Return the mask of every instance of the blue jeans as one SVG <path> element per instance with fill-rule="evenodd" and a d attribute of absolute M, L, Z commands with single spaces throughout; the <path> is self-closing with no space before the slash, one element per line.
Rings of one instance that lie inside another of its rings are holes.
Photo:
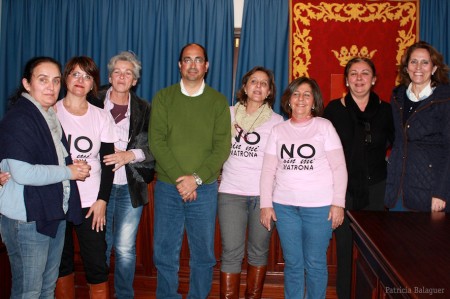
<path fill-rule="evenodd" d="M 247 251 L 248 263 L 253 266 L 263 266 L 267 265 L 267 261 L 270 241 L 272 231 L 268 231 L 260 222 L 260 196 L 246 196 L 224 193 L 219 193 L 218 202 L 218 213 L 220 228 L 222 245 L 221 266 L 221 271 L 228 273 L 240 273 L 245 252 L 247 246 Z M 246 244 L 247 227 L 248 229 L 248 240 Z"/>
<path fill-rule="evenodd" d="M 154 220 L 154 262 L 157 269 L 157 284 L 156 297 L 165 299 L 174 298 L 183 298 L 177 293 L 178 283 L 179 260 L 184 231 L 186 228 L 190 254 L 190 284 L 187 298 L 193 298 L 200 299 L 207 298 L 211 288 L 213 275 L 213 268 L 216 263 L 214 248 L 215 221 L 217 209 L 217 182 L 202 185 L 197 188 L 197 199 L 190 202 L 184 202 L 178 192 L 175 185 L 169 184 L 158 180 L 155 187 L 154 200 L 155 209 Z"/>
<path fill-rule="evenodd" d="M 107 216 L 106 235 L 107 249 L 106 253 L 108 266 L 110 262 L 111 249 L 114 248 L 115 258 L 115 264 L 114 279 L 115 291 L 117 298 L 134 298 L 134 293 L 133 284 L 135 272 L 136 258 L 136 237 L 143 208 L 142 205 L 134 209 L 132 205 L 128 185 L 120 185 L 114 184 L 112 188 L 111 195 L 107 207 Z"/>
<path fill-rule="evenodd" d="M 25 222 L 11 219 L 3 215 L 0 215 L 0 231 L 2 239 L 7 249 L 11 266 L 12 282 L 11 298 L 21 298 L 25 299 L 40 298 L 44 298 L 53 299 L 59 271 L 59 267 L 63 248 L 66 222 L 62 220 L 59 225 L 55 239 L 37 232 L 35 222 Z"/>
<path fill-rule="evenodd" d="M 331 221 L 327 220 L 330 208 L 330 206 L 307 208 L 303 207 L 291 206 L 273 203 L 273 205 L 277 218 L 277 230 L 279 235 L 285 263 L 284 274 L 285 294 L 285 298 L 304 298 L 305 286 L 305 272 L 306 274 L 306 298 L 313 299 L 325 298 L 328 278 L 327 263 L 327 250 L 332 234 Z"/>

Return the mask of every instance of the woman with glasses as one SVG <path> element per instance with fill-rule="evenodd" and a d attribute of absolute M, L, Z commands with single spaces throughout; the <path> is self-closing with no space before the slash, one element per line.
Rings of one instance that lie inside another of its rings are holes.
<path fill-rule="evenodd" d="M 265 146 L 271 129 L 277 124 L 282 122 L 283 118 L 272 110 L 276 91 L 273 72 L 258 65 L 244 75 L 241 87 L 237 94 L 238 101 L 236 105 L 231 107 L 231 123 L 232 143 L 230 155 L 223 167 L 218 199 L 218 213 L 222 245 L 220 285 L 221 298 L 238 298 L 242 263 L 246 247 L 248 260 L 246 298 L 261 298 L 266 271 L 271 231 L 264 228 L 260 222 L 260 176 Z M 248 238 L 246 243 L 246 232 L 248 228 Z"/>
<path fill-rule="evenodd" d="M 346 210 L 384 210 L 384 198 L 387 170 L 386 156 L 388 147 L 392 144 L 394 137 L 394 131 L 391 108 L 388 103 L 382 101 L 372 89 L 377 79 L 375 65 L 369 58 L 356 57 L 348 61 L 344 71 L 345 84 L 348 89 L 347 93 L 343 98 L 332 100 L 325 109 L 324 116 L 332 122 L 341 140 L 344 150 L 348 173 L 348 184 L 346 196 Z M 344 223 L 335 230 L 337 254 L 337 292 L 339 299 L 350 299 L 351 268 L 352 260 L 352 234 L 347 216 L 345 216 Z"/>
<path fill-rule="evenodd" d="M 106 261 L 106 243 L 105 238 L 106 208 L 110 195 L 113 182 L 113 171 L 114 165 L 107 165 L 102 162 L 105 156 L 114 153 L 114 144 L 118 139 L 114 130 L 114 123 L 110 113 L 92 105 L 87 101 L 87 97 L 96 97 L 100 78 L 98 69 L 92 58 L 82 56 L 70 59 L 66 64 L 63 76 L 64 83 L 67 91 L 65 97 L 56 104 L 58 117 L 68 139 L 72 158 L 87 161 L 92 167 L 90 177 L 83 182 L 78 183 L 84 220 L 81 225 L 72 225 L 67 223 L 65 242 L 60 268 L 56 291 L 56 298 L 74 298 L 74 256 L 73 229 L 76 232 L 80 247 L 80 251 L 87 280 L 90 290 L 90 298 L 109 298 L 108 275 L 109 270 Z"/>
<path fill-rule="evenodd" d="M 6 246 L 10 263 L 12 276 L 11 298 L 53 298 L 64 241 L 66 220 L 78 224 L 82 222 L 81 205 L 76 183 L 71 180 L 84 180 L 89 174 L 89 165 L 80 161 L 72 161 L 64 134 L 53 107 L 58 97 L 61 85 L 61 71 L 59 63 L 51 57 L 35 57 L 28 61 L 25 67 L 20 86 L 11 100 L 10 109 L 0 123 L 0 169 L 8 174 L 6 180 L 2 179 L 0 191 L 0 232 L 2 240 Z"/>
<path fill-rule="evenodd" d="M 396 139 L 388 163 L 388 171 L 385 200 L 386 205 L 390 210 L 401 211 L 450 212 L 450 100 L 449 67 L 444 63 L 443 56 L 436 49 L 426 42 L 420 41 L 409 47 L 402 58 L 399 70 L 400 84 L 394 89 L 391 100 L 391 105 L 393 113 Z"/>
<path fill-rule="evenodd" d="M 115 293 L 118 298 L 134 298 L 133 284 L 136 262 L 136 238 L 143 208 L 148 202 L 148 193 L 147 184 L 153 180 L 154 172 L 154 159 L 149 149 L 148 132 L 150 113 L 151 107 L 149 103 L 139 98 L 133 91 L 140 77 L 141 64 L 134 53 L 126 51 L 111 58 L 108 64 L 109 81 L 112 85 L 107 89 L 99 92 L 100 101 L 94 103 L 112 115 L 115 123 L 115 129 L 119 139 L 115 144 L 115 153 L 104 157 L 105 165 L 114 165 L 114 180 L 111 195 L 107 207 L 106 239 L 107 243 L 107 264 L 110 265 L 110 257 L 114 248 L 114 277 Z"/>
<path fill-rule="evenodd" d="M 304 77 L 300 77 L 291 82 L 282 96 L 281 103 L 283 110 L 289 115 L 290 119 L 274 127 L 269 136 L 265 150 L 261 179 L 261 222 L 269 231 L 272 227 L 271 221 L 276 221 L 277 230 L 280 240 L 285 262 L 284 273 L 285 298 L 304 298 L 306 288 L 306 298 L 325 298 L 328 279 L 327 262 L 327 250 L 333 229 L 342 224 L 344 218 L 345 192 L 347 184 L 347 174 L 343 149 L 339 137 L 330 121 L 320 117 L 323 111 L 323 102 L 321 92 L 315 80 Z"/>

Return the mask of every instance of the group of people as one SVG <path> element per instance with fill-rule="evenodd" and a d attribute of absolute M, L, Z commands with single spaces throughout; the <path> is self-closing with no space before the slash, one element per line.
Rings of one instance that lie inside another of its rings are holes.
<path fill-rule="evenodd" d="M 100 71 L 91 57 L 80 56 L 69 59 L 62 73 L 59 63 L 51 57 L 36 57 L 30 60 L 25 67 L 21 84 L 11 101 L 11 108 L 0 123 L 1 147 L 0 234 L 7 248 L 11 266 L 12 280 L 11 298 L 75 298 L 74 270 L 74 250 L 73 231 L 76 233 L 91 298 L 109 298 L 108 278 L 111 250 L 115 251 L 115 289 L 117 298 L 134 298 L 133 284 L 136 258 L 135 242 L 143 205 L 148 202 L 147 185 L 154 178 L 154 160 L 148 146 L 148 129 L 150 114 L 150 104 L 136 96 L 132 89 L 138 81 L 141 65 L 136 56 L 129 52 L 123 52 L 111 58 L 108 68 L 110 86 L 100 91 Z M 65 90 L 64 98 L 57 101 L 62 86 Z"/>
<path fill-rule="evenodd" d="M 216 214 L 219 220 L 221 239 L 220 298 L 239 298 L 243 258 L 247 257 L 245 298 L 261 298 L 266 273 L 271 235 L 276 223 L 284 258 L 284 289 L 286 298 L 325 298 L 328 279 L 326 252 L 334 229 L 337 243 L 337 294 L 340 299 L 350 298 L 352 235 L 345 210 L 449 211 L 450 183 L 450 90 L 447 66 L 436 49 L 421 40 L 406 50 L 399 69 L 400 84 L 394 89 L 390 105 L 380 99 L 372 89 L 377 79 L 375 66 L 369 58 L 354 57 L 343 70 L 348 93 L 325 106 L 319 86 L 314 79 L 303 77 L 293 80 L 281 95 L 281 106 L 288 120 L 273 111 L 276 89 L 273 72 L 258 65 L 243 76 L 235 105 L 230 107 L 225 97 L 205 83 L 209 63 L 206 49 L 198 44 L 188 44 L 181 49 L 178 64 L 182 80 L 157 92 L 150 105 L 136 96 L 132 90 L 139 78 L 140 63 L 132 53 L 125 52 L 113 57 L 108 65 L 110 88 L 99 91 L 99 72 L 91 58 L 75 57 L 68 62 L 62 76 L 58 62 L 48 57 L 33 58 L 27 65 L 12 107 L 0 124 L 0 184 L 0 232 L 9 254 L 13 276 L 12 297 L 52 297 L 56 287 L 56 298 L 74 298 L 72 229 L 76 231 L 92 298 L 107 298 L 108 294 L 108 271 L 112 248 L 115 253 L 115 290 L 117 298 L 132 298 L 135 261 L 135 240 L 142 208 L 147 202 L 147 185 L 153 178 L 153 164 L 157 173 L 154 197 L 154 263 L 157 269 L 157 298 L 182 298 L 178 291 L 178 270 L 183 235 L 186 230 L 190 254 L 190 281 L 188 298 L 207 298 L 211 288 L 215 263 L 214 240 Z M 56 103 L 61 85 L 67 90 L 64 98 Z"/>

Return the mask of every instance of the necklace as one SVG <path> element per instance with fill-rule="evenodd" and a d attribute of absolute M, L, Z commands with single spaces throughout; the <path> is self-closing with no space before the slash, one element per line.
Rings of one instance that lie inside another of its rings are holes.
<path fill-rule="evenodd" d="M 265 103 L 262 107 L 262 108 L 260 112 L 255 120 L 250 127 L 248 131 L 249 132 L 251 132 L 253 128 L 253 126 L 254 126 L 256 122 L 259 118 L 264 110 L 265 106 Z"/>
<path fill-rule="evenodd" d="M 251 125 L 248 130 L 246 130 L 243 128 L 236 122 L 234 126 L 235 126 L 236 131 L 241 135 L 243 133 L 245 133 L 243 137 L 245 141 L 248 141 L 248 136 L 251 132 L 252 134 L 252 130 L 255 124 L 261 115 L 265 108 L 265 104 L 263 104 L 261 109 L 258 115 L 255 119 Z M 236 113 L 238 112 L 235 112 L 235 120 L 236 118 Z"/>

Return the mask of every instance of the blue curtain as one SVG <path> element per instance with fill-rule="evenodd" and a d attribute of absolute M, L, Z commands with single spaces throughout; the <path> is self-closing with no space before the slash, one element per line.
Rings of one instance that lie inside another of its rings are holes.
<path fill-rule="evenodd" d="M 234 21 L 233 0 L 136 0 L 132 1 L 116 0 L 2 0 L 1 18 L 0 81 L 0 119 L 4 115 L 8 95 L 12 94 L 20 82 L 24 64 L 33 56 L 42 55 L 54 57 L 63 65 L 73 56 L 86 55 L 92 57 L 101 70 L 102 84 L 108 83 L 107 64 L 110 58 L 121 51 L 130 50 L 137 54 L 142 63 L 141 79 L 136 92 L 142 97 L 150 101 L 157 91 L 180 80 L 177 62 L 180 50 L 186 43 L 195 42 L 204 45 L 209 55 L 210 67 L 206 82 L 227 96 L 232 101 L 232 77 L 234 30 Z"/>
<path fill-rule="evenodd" d="M 239 55 L 236 78 L 236 83 L 235 87 L 236 91 L 241 87 L 241 80 L 244 74 L 255 66 L 260 65 L 272 70 L 274 73 L 276 84 L 276 101 L 274 105 L 274 111 L 280 112 L 280 98 L 282 93 L 289 83 L 288 75 L 289 75 L 288 37 L 289 29 L 289 1 L 271 0 L 245 0 L 244 6 Z"/>
<path fill-rule="evenodd" d="M 433 45 L 444 57 L 446 64 L 450 64 L 450 0 L 420 0 L 420 19 L 419 23 L 420 27 L 419 38 Z"/>

